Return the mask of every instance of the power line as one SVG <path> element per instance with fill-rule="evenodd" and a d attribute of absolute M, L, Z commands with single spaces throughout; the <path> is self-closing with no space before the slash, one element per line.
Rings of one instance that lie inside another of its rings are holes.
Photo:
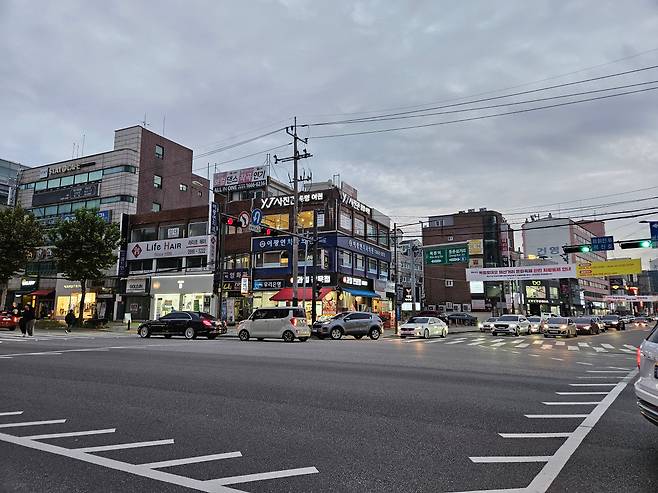
<path fill-rule="evenodd" d="M 272 135 L 281 131 L 285 129 L 285 127 L 281 127 L 283 128 L 278 128 L 269 132 L 264 133 L 251 138 L 247 139 L 225 146 L 205 152 L 193 157 L 193 159 L 197 159 L 228 150 L 263 138 Z"/>
<path fill-rule="evenodd" d="M 323 139 L 343 137 L 385 133 L 396 131 L 438 126 L 482 120 L 498 117 L 528 113 L 534 111 L 549 109 L 572 105 L 587 102 L 606 99 L 633 94 L 651 91 L 658 89 L 658 87 L 648 88 L 601 96 L 579 100 L 553 104 L 518 110 L 507 112 L 492 114 L 446 121 L 429 123 L 423 124 L 372 130 L 334 134 L 328 134 L 316 136 L 313 139 Z"/>

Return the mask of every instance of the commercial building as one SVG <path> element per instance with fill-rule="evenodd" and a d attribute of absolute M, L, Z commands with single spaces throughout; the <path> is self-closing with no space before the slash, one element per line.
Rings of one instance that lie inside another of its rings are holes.
<path fill-rule="evenodd" d="M 466 268 L 512 266 L 515 260 L 513 231 L 501 213 L 481 208 L 446 215 L 429 217 L 422 230 L 424 257 L 424 270 L 425 304 L 427 308 L 449 311 L 475 311 L 512 310 L 520 302 L 513 299 L 511 285 L 501 282 L 466 282 Z"/>
<path fill-rule="evenodd" d="M 567 218 L 555 218 L 550 216 L 545 218 L 530 218 L 522 227 L 522 236 L 525 254 L 550 259 L 558 263 L 564 262 L 571 263 L 584 263 L 602 261 L 607 260 L 607 253 L 603 251 L 582 252 L 563 254 L 562 246 L 571 245 L 591 244 L 593 237 L 605 236 L 605 224 L 601 221 L 585 221 L 577 222 Z M 586 313 L 602 314 L 607 311 L 608 305 L 604 298 L 609 292 L 609 282 L 604 278 L 590 278 L 586 279 L 563 279 L 560 283 L 560 289 L 565 299 L 566 311 L 565 315 L 574 315 Z"/>
<path fill-rule="evenodd" d="M 402 311 L 409 311 L 416 310 L 422 306 L 425 298 L 424 291 L 424 267 L 422 242 L 417 238 L 405 239 L 402 230 L 398 230 L 393 241 L 397 240 L 397 246 L 394 250 L 397 262 L 396 270 L 398 277 L 397 284 L 402 287 L 401 296 L 397 301 L 400 306 Z"/>
<path fill-rule="evenodd" d="M 26 167 L 20 164 L 8 160 L 0 159 L 0 209 L 9 206 L 13 206 L 15 202 L 17 188 L 20 175 Z"/>
<path fill-rule="evenodd" d="M 32 211 L 46 229 L 56 223 L 58 219 L 69 217 L 79 208 L 96 209 L 105 220 L 121 223 L 121 216 L 209 204 L 209 180 L 192 173 L 192 150 L 139 126 L 115 130 L 113 150 L 45 165 L 25 168 L 21 174 L 16 203 Z M 32 302 L 39 313 L 52 311 L 56 317 L 63 317 L 70 308 L 78 309 L 81 291 L 69 282 L 70 288 L 63 287 L 49 247 L 38 250 L 35 261 L 27 265 L 24 277 L 10 281 L 8 301 Z M 84 313 L 102 318 L 113 318 L 118 284 L 115 269 L 111 269 L 105 279 L 92 283 L 86 298 L 89 309 Z M 104 299 L 102 305 L 96 306 L 97 299 Z"/>

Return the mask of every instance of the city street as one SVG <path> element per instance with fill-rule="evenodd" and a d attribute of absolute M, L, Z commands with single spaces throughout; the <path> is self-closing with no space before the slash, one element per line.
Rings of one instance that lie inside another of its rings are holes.
<path fill-rule="evenodd" d="M 648 330 L 634 328 L 565 340 L 545 339 L 538 335 L 514 338 L 477 333 L 451 334 L 445 339 L 316 340 L 289 344 L 277 341 L 241 342 L 235 338 L 185 340 L 118 334 L 39 334 L 31 340 L 12 332 L 0 332 L 0 454 L 2 458 L 1 491 L 35 492 L 107 491 L 310 492 L 423 492 L 510 491 L 645 492 L 658 490 L 658 430 L 639 415 L 632 388 L 635 372 L 635 350 Z"/>

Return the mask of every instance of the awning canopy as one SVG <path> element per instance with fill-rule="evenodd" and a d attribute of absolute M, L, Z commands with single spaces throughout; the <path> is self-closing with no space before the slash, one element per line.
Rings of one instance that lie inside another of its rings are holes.
<path fill-rule="evenodd" d="M 287 287 L 282 289 L 270 298 L 271 301 L 292 301 L 293 297 L 293 291 L 292 287 Z M 298 300 L 308 301 L 312 300 L 312 289 L 309 287 L 305 288 L 299 287 L 298 290 Z M 327 294 L 333 290 L 333 288 L 327 287 L 322 287 L 317 300 L 322 300 Z"/>
<path fill-rule="evenodd" d="M 380 295 L 373 291 L 367 290 L 358 289 L 350 288 L 343 288 L 343 291 L 347 292 L 355 296 L 359 296 L 373 298 L 380 298 Z"/>
<path fill-rule="evenodd" d="M 29 295 L 36 296 L 47 296 L 53 293 L 54 290 L 37 290 L 29 293 Z"/>

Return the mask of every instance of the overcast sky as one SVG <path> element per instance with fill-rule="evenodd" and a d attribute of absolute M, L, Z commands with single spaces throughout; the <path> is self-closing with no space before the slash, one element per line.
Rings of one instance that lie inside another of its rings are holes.
<path fill-rule="evenodd" d="M 74 141 L 80 144 L 85 133 L 85 155 L 112 149 L 113 130 L 139 123 L 146 115 L 150 130 L 161 132 L 166 114 L 165 136 L 202 153 L 288 124 L 294 114 L 302 124 L 377 114 L 391 109 L 430 105 L 524 84 L 489 96 L 531 89 L 658 64 L 658 2 L 648 0 L 620 1 L 357 1 L 283 0 L 236 2 L 220 1 L 32 2 L 0 1 L 0 95 L 0 157 L 33 166 L 70 158 Z M 606 100 L 491 119 L 379 134 L 315 140 L 314 136 L 436 122 L 508 111 L 517 107 L 387 122 L 301 129 L 314 156 L 303 163 L 318 182 L 337 175 L 359 189 L 359 199 L 405 223 L 433 214 L 482 207 L 508 212 L 510 221 L 517 224 L 531 212 L 658 196 L 657 90 Z M 288 143 L 283 132 L 194 162 L 204 175 L 206 166 Z M 543 97 L 658 79 L 658 69 L 637 74 L 518 98 Z M 645 236 L 648 229 L 635 219 L 608 223 L 618 239 Z M 658 206 L 658 200 L 601 207 L 599 213 Z M 254 157 L 219 166 L 225 170 L 264 163 L 265 152 Z M 653 186 L 657 188 L 603 199 L 595 197 Z M 285 181 L 291 166 L 278 165 L 272 172 Z M 541 206 L 583 198 L 583 203 Z"/>

